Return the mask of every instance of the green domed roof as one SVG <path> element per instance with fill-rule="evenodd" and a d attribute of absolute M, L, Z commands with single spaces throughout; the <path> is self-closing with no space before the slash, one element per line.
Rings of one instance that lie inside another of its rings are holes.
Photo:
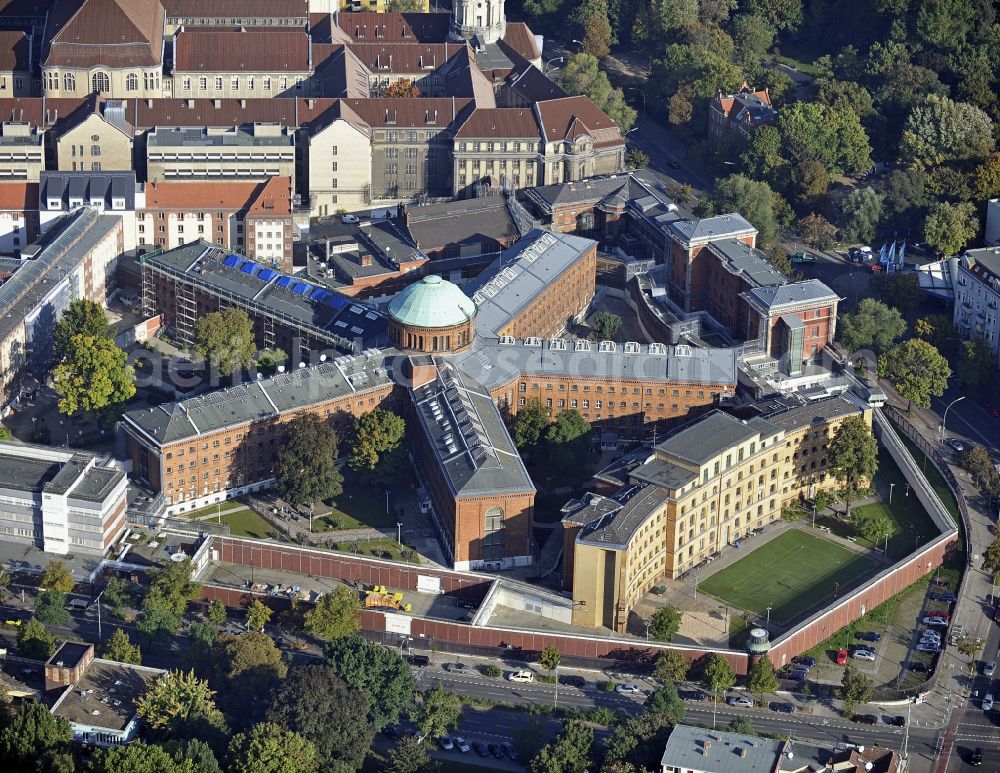
<path fill-rule="evenodd" d="M 429 328 L 442 328 L 461 324 L 472 318 L 476 312 L 475 304 L 458 286 L 435 275 L 429 275 L 409 286 L 392 299 L 388 307 L 389 314 L 402 325 Z"/>

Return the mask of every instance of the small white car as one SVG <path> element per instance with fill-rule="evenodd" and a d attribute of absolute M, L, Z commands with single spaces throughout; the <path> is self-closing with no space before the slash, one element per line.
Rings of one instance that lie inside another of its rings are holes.
<path fill-rule="evenodd" d="M 987 677 L 993 677 L 995 673 L 997 664 L 996 661 L 989 661 L 984 664 L 983 670 L 983 675 Z"/>
<path fill-rule="evenodd" d="M 530 683 L 534 681 L 534 675 L 531 671 L 522 670 L 520 671 L 512 671 L 507 674 L 507 680 L 512 682 L 525 683 Z"/>
<path fill-rule="evenodd" d="M 994 699 L 992 693 L 987 693 L 984 697 L 982 703 L 982 710 L 985 712 L 991 711 L 993 709 Z"/>
<path fill-rule="evenodd" d="M 446 735 L 442 735 L 438 740 L 438 744 L 442 750 L 451 750 L 454 748 L 454 744 L 451 738 Z"/>
<path fill-rule="evenodd" d="M 638 685 L 630 683 L 624 683 L 616 685 L 616 692 L 624 694 L 636 694 L 640 693 L 640 689 Z"/>
<path fill-rule="evenodd" d="M 752 700 L 745 696 L 736 696 L 728 698 L 727 702 L 730 706 L 750 708 L 754 705 Z"/>
<path fill-rule="evenodd" d="M 931 642 L 926 642 L 922 641 L 916 646 L 916 650 L 922 652 L 932 653 L 936 653 L 940 651 L 940 647 L 937 643 Z"/>
<path fill-rule="evenodd" d="M 468 742 L 463 738 L 463 737 L 457 736 L 452 739 L 453 747 L 462 753 L 468 753 L 471 748 Z"/>
<path fill-rule="evenodd" d="M 925 617 L 922 622 L 926 625 L 945 627 L 945 628 L 949 626 L 949 620 L 945 618 L 939 617 Z"/>
<path fill-rule="evenodd" d="M 341 216 L 341 220 L 343 224 L 356 224 L 360 223 L 360 219 L 358 216 L 350 214 L 345 214 Z"/>
<path fill-rule="evenodd" d="M 863 660 L 873 662 L 876 660 L 876 654 L 869 650 L 859 650 L 854 650 L 853 657 L 854 659 Z"/>

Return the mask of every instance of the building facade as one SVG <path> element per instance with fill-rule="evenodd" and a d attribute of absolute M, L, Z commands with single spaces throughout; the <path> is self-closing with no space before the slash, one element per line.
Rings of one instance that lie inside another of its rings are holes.
<path fill-rule="evenodd" d="M 40 132 L 37 127 L 25 122 L 10 121 L 0 125 L 0 181 L 10 180 L 37 183 L 40 173 L 45 167 L 44 133 Z"/>
<path fill-rule="evenodd" d="M 262 182 L 272 177 L 290 177 L 294 185 L 296 166 L 294 133 L 279 124 L 253 124 L 248 126 L 220 128 L 214 127 L 189 128 L 159 127 L 146 133 L 146 177 L 149 182 L 160 182 L 168 180 L 252 180 Z"/>
<path fill-rule="evenodd" d="M 725 94 L 719 90 L 709 106 L 709 115 L 708 132 L 710 139 L 717 142 L 722 140 L 728 133 L 747 138 L 758 126 L 773 122 L 778 114 L 772 105 L 768 89 L 754 90 L 745 82 L 737 93 Z"/>
<path fill-rule="evenodd" d="M 1000 248 L 988 247 L 968 251 L 957 260 L 958 279 L 955 283 L 954 322 L 963 337 L 982 340 L 990 350 L 995 361 L 1000 355 Z"/>

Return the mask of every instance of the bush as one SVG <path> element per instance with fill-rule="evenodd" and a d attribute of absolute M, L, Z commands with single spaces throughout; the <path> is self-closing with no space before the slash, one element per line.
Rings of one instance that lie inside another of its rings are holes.
<path fill-rule="evenodd" d="M 502 670 L 496 666 L 491 664 L 487 664 L 480 667 L 480 671 L 483 676 L 494 678 L 500 678 L 502 675 Z"/>
<path fill-rule="evenodd" d="M 613 692 L 616 687 L 616 683 L 611 680 L 606 680 L 599 683 L 599 690 L 606 692 Z"/>

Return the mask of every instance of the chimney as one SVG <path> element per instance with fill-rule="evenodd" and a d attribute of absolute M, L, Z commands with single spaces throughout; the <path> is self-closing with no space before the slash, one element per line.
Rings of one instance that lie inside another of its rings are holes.
<path fill-rule="evenodd" d="M 745 746 L 741 746 L 738 750 L 738 753 L 741 758 L 745 758 L 748 754 L 748 750 Z"/>
<path fill-rule="evenodd" d="M 330 258 L 330 240 L 328 237 L 325 241 L 325 260 L 328 262 Z"/>
<path fill-rule="evenodd" d="M 189 109 L 193 109 L 195 105 L 194 99 L 192 98 L 186 100 L 186 105 Z"/>
<path fill-rule="evenodd" d="M 362 267 L 371 267 L 373 259 L 371 253 L 361 253 L 359 256 L 359 262 Z"/>
<path fill-rule="evenodd" d="M 213 99 L 213 106 L 216 110 L 221 108 L 221 99 L 215 98 L 217 99 Z"/>
<path fill-rule="evenodd" d="M 246 105 L 246 100 L 244 99 L 240 99 L 239 101 L 240 107 L 241 109 L 245 109 Z"/>

